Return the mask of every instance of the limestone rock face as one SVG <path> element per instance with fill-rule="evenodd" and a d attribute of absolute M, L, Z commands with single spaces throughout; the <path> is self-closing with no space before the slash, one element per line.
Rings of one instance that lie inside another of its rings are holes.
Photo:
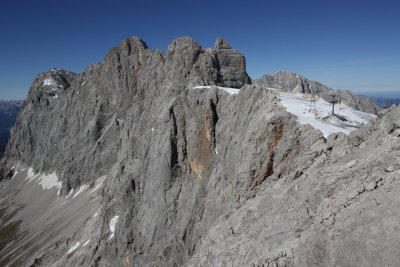
<path fill-rule="evenodd" d="M 262 185 L 259 193 L 242 206 L 214 224 L 188 265 L 193 266 L 214 264 L 219 267 L 228 264 L 235 266 L 339 266 L 354 266 L 359 264 L 369 266 L 391 266 L 400 264 L 399 258 L 388 256 L 395 252 L 400 236 L 398 232 L 393 230 L 398 219 L 397 211 L 400 206 L 400 200 L 394 188 L 399 188 L 400 163 L 396 159 L 400 154 L 399 138 L 400 134 L 400 108 L 395 108 L 386 112 L 382 119 L 378 119 L 364 129 L 356 131 L 349 136 L 342 134 L 332 135 L 319 147 L 323 153 L 316 157 L 313 164 L 297 173 L 278 179 L 267 179 Z"/>
<path fill-rule="evenodd" d="M 221 38 L 217 38 L 215 42 L 214 49 L 231 49 L 231 47 L 229 43 L 225 40 Z"/>
<path fill-rule="evenodd" d="M 400 237 L 398 233 L 400 176 L 400 108 L 393 108 L 383 112 L 368 126 L 349 135 L 333 134 L 326 139 L 319 130 L 297 123 L 296 118 L 285 110 L 275 92 L 258 85 L 250 85 L 242 55 L 219 39 L 215 49 L 203 50 L 192 38 L 183 37 L 172 42 L 165 56 L 160 50 L 150 50 L 140 38 L 130 38 L 108 52 L 103 63 L 91 64 L 81 75 L 57 69 L 38 75 L 32 84 L 27 100 L 19 115 L 1 165 L 0 211 L 0 263 L 22 266 L 308 266 L 400 265 L 396 250 Z M 243 85 L 237 94 L 230 94 L 216 86 L 230 87 Z M 209 88 L 193 89 L 194 85 L 214 85 Z"/>
<path fill-rule="evenodd" d="M 63 190 L 68 190 L 108 169 L 117 156 L 117 152 L 123 144 L 114 146 L 114 137 L 125 127 L 127 138 L 133 138 L 132 131 L 123 125 L 123 121 L 137 119 L 144 114 L 150 115 L 149 107 L 161 101 L 166 103 L 189 88 L 196 85 L 218 85 L 228 87 L 240 86 L 250 81 L 244 66 L 237 68 L 237 61 L 225 62 L 221 68 L 216 51 L 205 51 L 192 39 L 188 37 L 179 38 L 171 43 L 165 56 L 160 51 L 148 49 L 146 45 L 138 36 L 124 40 L 119 46 L 112 49 L 106 54 L 103 64 L 92 64 L 81 75 L 57 69 L 38 75 L 33 82 L 24 107 L 13 131 L 8 152 L 10 157 L 16 157 L 27 164 L 43 171 L 57 167 L 58 171 L 69 177 Z M 230 58 L 230 52 L 217 51 L 220 57 Z M 228 68 L 234 68 L 237 72 L 222 76 Z M 82 150 L 90 148 L 93 153 L 82 153 Z M 94 169 L 86 164 L 94 164 L 99 166 Z M 238 51 L 235 56 L 243 57 Z"/>
<path fill-rule="evenodd" d="M 318 82 L 310 80 L 298 74 L 293 73 L 285 71 L 280 71 L 271 75 L 267 74 L 263 76 L 259 79 L 254 80 L 253 83 L 258 85 L 267 87 L 280 89 L 282 90 L 310 94 L 314 93 L 320 96 L 326 100 L 330 98 L 329 94 L 332 90 L 332 89 Z M 335 91 L 343 103 L 357 110 L 374 114 L 377 114 L 381 108 L 376 105 L 370 98 L 366 97 L 353 95 L 349 90 L 337 90 Z"/>

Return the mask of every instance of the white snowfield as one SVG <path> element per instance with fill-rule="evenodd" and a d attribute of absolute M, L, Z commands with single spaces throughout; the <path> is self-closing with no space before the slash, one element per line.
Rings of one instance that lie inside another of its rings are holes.
<path fill-rule="evenodd" d="M 235 95 L 239 93 L 240 89 L 234 88 L 221 87 L 217 86 L 217 88 L 226 92 L 230 94 L 231 94 Z M 193 87 L 193 89 L 208 89 L 212 87 L 213 86 L 197 86 Z"/>
<path fill-rule="evenodd" d="M 305 94 L 280 92 L 278 97 L 281 100 L 281 104 L 285 107 L 287 111 L 297 116 L 297 121 L 301 124 L 308 124 L 322 132 L 325 138 L 331 134 L 341 132 L 347 134 L 354 130 L 365 126 L 371 119 L 375 118 L 375 115 L 355 110 L 343 104 L 335 104 L 335 116 L 332 116 L 332 104 L 321 98 L 315 101 L 315 109 L 311 108 L 310 111 L 310 100 L 305 98 Z"/>

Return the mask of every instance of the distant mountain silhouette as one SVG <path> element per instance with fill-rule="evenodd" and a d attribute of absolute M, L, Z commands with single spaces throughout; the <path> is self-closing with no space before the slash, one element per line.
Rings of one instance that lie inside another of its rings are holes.
<path fill-rule="evenodd" d="M 400 98 L 387 98 L 375 97 L 371 97 L 377 105 L 383 108 L 388 108 L 392 106 L 393 105 L 399 106 L 400 104 Z"/>
<path fill-rule="evenodd" d="M 10 128 L 14 125 L 16 118 L 16 116 L 18 112 L 22 105 L 23 101 L 6 101 L 0 100 L 0 157 L 3 153 L 9 137 L 10 135 Z"/>

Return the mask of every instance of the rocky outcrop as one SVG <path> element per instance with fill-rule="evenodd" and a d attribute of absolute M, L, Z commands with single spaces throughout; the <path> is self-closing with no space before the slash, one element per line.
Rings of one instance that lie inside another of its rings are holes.
<path fill-rule="evenodd" d="M 130 38 L 108 52 L 103 63 L 92 64 L 81 75 L 57 69 L 37 76 L 33 83 L 26 103 L 18 118 L 2 164 L 0 231 L 0 262 L 24 266 L 243 266 L 319 266 L 352 265 L 356 262 L 398 265 L 397 254 L 392 251 L 400 238 L 395 230 L 397 226 L 399 201 L 397 196 L 399 167 L 400 110 L 394 108 L 383 114 L 365 129 L 355 131 L 351 135 L 333 134 L 326 139 L 319 130 L 297 123 L 296 118 L 285 110 L 275 92 L 258 85 L 250 85 L 242 55 L 230 48 L 226 41 L 217 40 L 215 48 L 204 50 L 189 38 L 180 38 L 172 42 L 165 55 L 157 50 L 151 50 L 138 38 Z M 44 177 L 59 177 L 53 189 L 43 189 Z M 237 95 L 219 89 L 216 85 L 230 87 L 243 85 Z M 194 89 L 194 85 L 215 85 L 210 88 Z"/>
<path fill-rule="evenodd" d="M 280 89 L 286 91 L 290 91 L 309 94 L 316 94 L 320 96 L 324 99 L 328 101 L 330 100 L 330 92 L 332 92 L 332 89 L 318 82 L 310 80 L 298 74 L 293 73 L 285 71 L 280 71 L 271 75 L 267 74 L 263 76 L 259 79 L 254 80 L 253 83 L 264 87 Z M 360 111 L 376 114 L 382 109 L 376 105 L 371 99 L 367 97 L 354 95 L 348 90 L 335 90 L 336 94 L 338 95 L 342 102 L 350 107 Z"/>
<path fill-rule="evenodd" d="M 224 266 L 228 265 L 237 266 L 352 266 L 358 265 L 369 266 L 395 266 L 400 264 L 399 258 L 388 256 L 395 254 L 396 244 L 400 239 L 398 232 L 393 230 L 399 218 L 397 211 L 400 205 L 400 199 L 396 193 L 399 183 L 400 165 L 397 159 L 400 155 L 400 147 L 398 143 L 400 139 L 400 108 L 393 108 L 367 127 L 348 136 L 341 134 L 331 135 L 326 142 L 320 143 L 319 148 L 322 153 L 314 158 L 311 166 L 277 179 L 267 179 L 261 186 L 260 190 L 255 196 L 214 224 L 202 241 L 195 254 L 190 260 L 189 266 L 207 265 Z"/>

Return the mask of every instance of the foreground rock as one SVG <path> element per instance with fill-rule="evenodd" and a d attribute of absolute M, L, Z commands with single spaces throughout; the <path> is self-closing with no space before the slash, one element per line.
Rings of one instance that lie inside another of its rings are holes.
<path fill-rule="evenodd" d="M 21 266 L 213 266 L 275 266 L 326 266 L 363 264 L 380 265 L 399 265 L 396 249 L 400 238 L 396 229 L 399 219 L 399 165 L 400 109 L 391 109 L 365 128 L 349 134 L 332 134 L 326 139 L 318 129 L 297 123 L 297 118 L 286 111 L 275 92 L 250 84 L 242 54 L 230 49 L 226 41 L 217 40 L 214 49 L 203 49 L 191 38 L 180 38 L 172 42 L 165 56 L 159 51 L 149 49 L 139 38 L 130 38 L 106 54 L 104 63 L 92 64 L 81 75 L 56 69 L 37 76 L 32 86 L 26 103 L 19 116 L 2 164 L 1 215 L 1 234 L 12 227 L 12 236 L 1 236 L 0 260 Z M 34 209 L 44 203 L 51 205 L 46 214 L 52 224 L 44 228 L 37 225 L 43 219 L 39 211 L 32 223 L 27 219 Z M 69 218 L 71 226 L 64 231 L 56 230 L 63 214 Z M 192 89 L 204 85 L 216 85 L 226 87 L 242 87 L 239 92 L 216 87 Z M 54 173 L 52 187 L 44 187 L 44 178 Z M 47 237 L 46 230 L 55 234 Z M 35 240 L 34 235 L 44 236 Z"/>
<path fill-rule="evenodd" d="M 231 211 L 215 223 L 201 243 L 200 247 L 190 261 L 190 266 L 206 265 L 261 266 L 398 266 L 400 261 L 395 255 L 400 235 L 395 229 L 399 219 L 400 198 L 397 193 L 400 187 L 400 165 L 397 159 L 400 155 L 400 109 L 394 109 L 387 112 L 383 118 L 376 121 L 370 126 L 349 136 L 343 134 L 331 135 L 321 147 L 321 153 L 309 168 L 302 168 L 298 172 L 276 179 L 267 179 L 262 185 L 259 193 L 235 210 Z"/>

